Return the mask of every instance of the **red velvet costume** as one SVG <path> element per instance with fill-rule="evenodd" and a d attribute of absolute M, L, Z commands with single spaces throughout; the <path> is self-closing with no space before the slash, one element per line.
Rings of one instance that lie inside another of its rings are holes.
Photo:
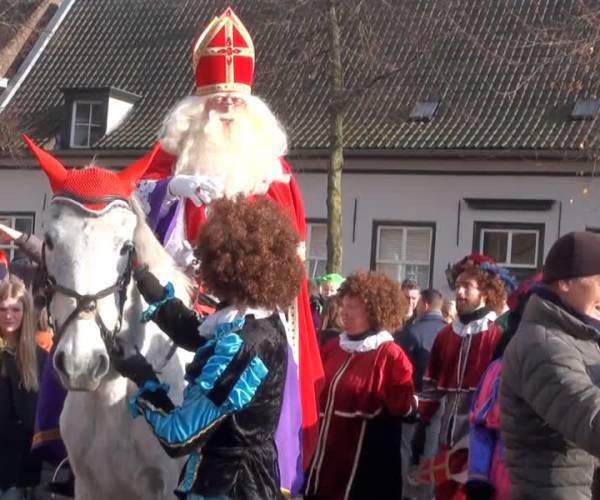
<path fill-rule="evenodd" d="M 428 422 L 438 409 L 442 398 L 447 399 L 441 421 L 440 444 L 442 452 L 453 446 L 468 434 L 469 428 L 468 418 L 473 396 L 483 374 L 491 362 L 496 345 L 501 335 L 501 330 L 494 322 L 496 314 L 490 313 L 483 317 L 472 321 L 465 325 L 458 319 L 439 333 L 433 345 L 426 374 L 424 378 L 424 389 L 419 405 L 423 421 Z M 435 494 L 437 500 L 449 500 L 466 498 L 461 490 L 461 483 L 450 480 L 436 486 Z M 464 470 L 468 464 L 465 459 Z"/>
<path fill-rule="evenodd" d="M 326 382 L 320 398 L 321 426 L 318 446 L 309 475 L 305 498 L 312 499 L 335 500 L 349 498 L 362 499 L 371 498 L 380 500 L 401 498 L 402 487 L 400 469 L 400 417 L 410 412 L 413 398 L 412 366 L 404 352 L 387 332 L 380 332 L 361 341 L 352 341 L 344 334 L 326 344 L 323 349 L 323 358 Z"/>

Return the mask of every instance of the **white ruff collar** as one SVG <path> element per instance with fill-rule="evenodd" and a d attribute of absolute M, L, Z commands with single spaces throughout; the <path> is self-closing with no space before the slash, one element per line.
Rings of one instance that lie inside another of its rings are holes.
<path fill-rule="evenodd" d="M 461 337 L 465 337 L 467 336 L 476 334 L 487 330 L 489 322 L 493 322 L 497 319 L 497 315 L 494 311 L 489 311 L 484 317 L 477 320 L 472 321 L 466 325 L 460 322 L 458 317 L 453 321 L 452 325 L 452 329 L 454 333 Z"/>
<path fill-rule="evenodd" d="M 339 344 L 341 349 L 347 352 L 368 352 L 376 349 L 385 342 L 389 342 L 394 340 L 391 334 L 387 330 L 382 330 L 376 334 L 368 336 L 367 338 L 360 340 L 352 340 L 344 331 L 340 336 L 340 342 Z"/>
<path fill-rule="evenodd" d="M 203 322 L 198 329 L 200 335 L 206 338 L 211 338 L 213 335 L 216 328 L 219 324 L 232 322 L 237 319 L 240 319 L 247 315 L 253 315 L 257 319 L 263 319 L 272 315 L 274 311 L 260 308 L 248 308 L 241 310 L 234 306 L 229 306 L 210 315 Z"/>

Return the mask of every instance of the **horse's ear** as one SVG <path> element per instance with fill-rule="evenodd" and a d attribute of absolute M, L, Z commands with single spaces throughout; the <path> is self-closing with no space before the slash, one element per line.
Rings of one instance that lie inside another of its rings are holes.
<path fill-rule="evenodd" d="M 35 156 L 48 178 L 53 192 L 60 191 L 68 174 L 68 172 L 61 162 L 49 153 L 35 144 L 30 137 L 24 134 L 23 139 L 24 141 Z"/>
<path fill-rule="evenodd" d="M 153 161 L 155 157 L 160 149 L 160 144 L 158 141 L 151 151 L 144 156 L 128 166 L 117 174 L 122 183 L 123 186 L 129 195 L 134 190 L 138 182 Z"/>

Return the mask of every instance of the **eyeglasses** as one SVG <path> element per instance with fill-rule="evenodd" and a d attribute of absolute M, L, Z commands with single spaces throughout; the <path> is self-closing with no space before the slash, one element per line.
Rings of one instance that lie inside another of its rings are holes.
<path fill-rule="evenodd" d="M 242 97 L 234 95 L 218 95 L 210 98 L 211 104 L 219 106 L 227 105 L 229 104 L 235 107 L 239 107 L 246 104 L 246 100 Z"/>

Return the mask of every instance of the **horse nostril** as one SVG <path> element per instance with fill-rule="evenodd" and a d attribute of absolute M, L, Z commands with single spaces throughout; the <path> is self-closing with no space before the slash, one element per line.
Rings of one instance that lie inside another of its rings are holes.
<path fill-rule="evenodd" d="M 54 365 L 55 367 L 59 372 L 66 373 L 65 364 L 65 353 L 61 351 L 59 351 L 55 353 L 54 358 Z"/>
<path fill-rule="evenodd" d="M 99 379 L 103 377 L 108 371 L 109 367 L 109 361 L 108 356 L 102 354 L 98 356 L 95 369 L 94 368 L 93 374 L 94 378 Z"/>

